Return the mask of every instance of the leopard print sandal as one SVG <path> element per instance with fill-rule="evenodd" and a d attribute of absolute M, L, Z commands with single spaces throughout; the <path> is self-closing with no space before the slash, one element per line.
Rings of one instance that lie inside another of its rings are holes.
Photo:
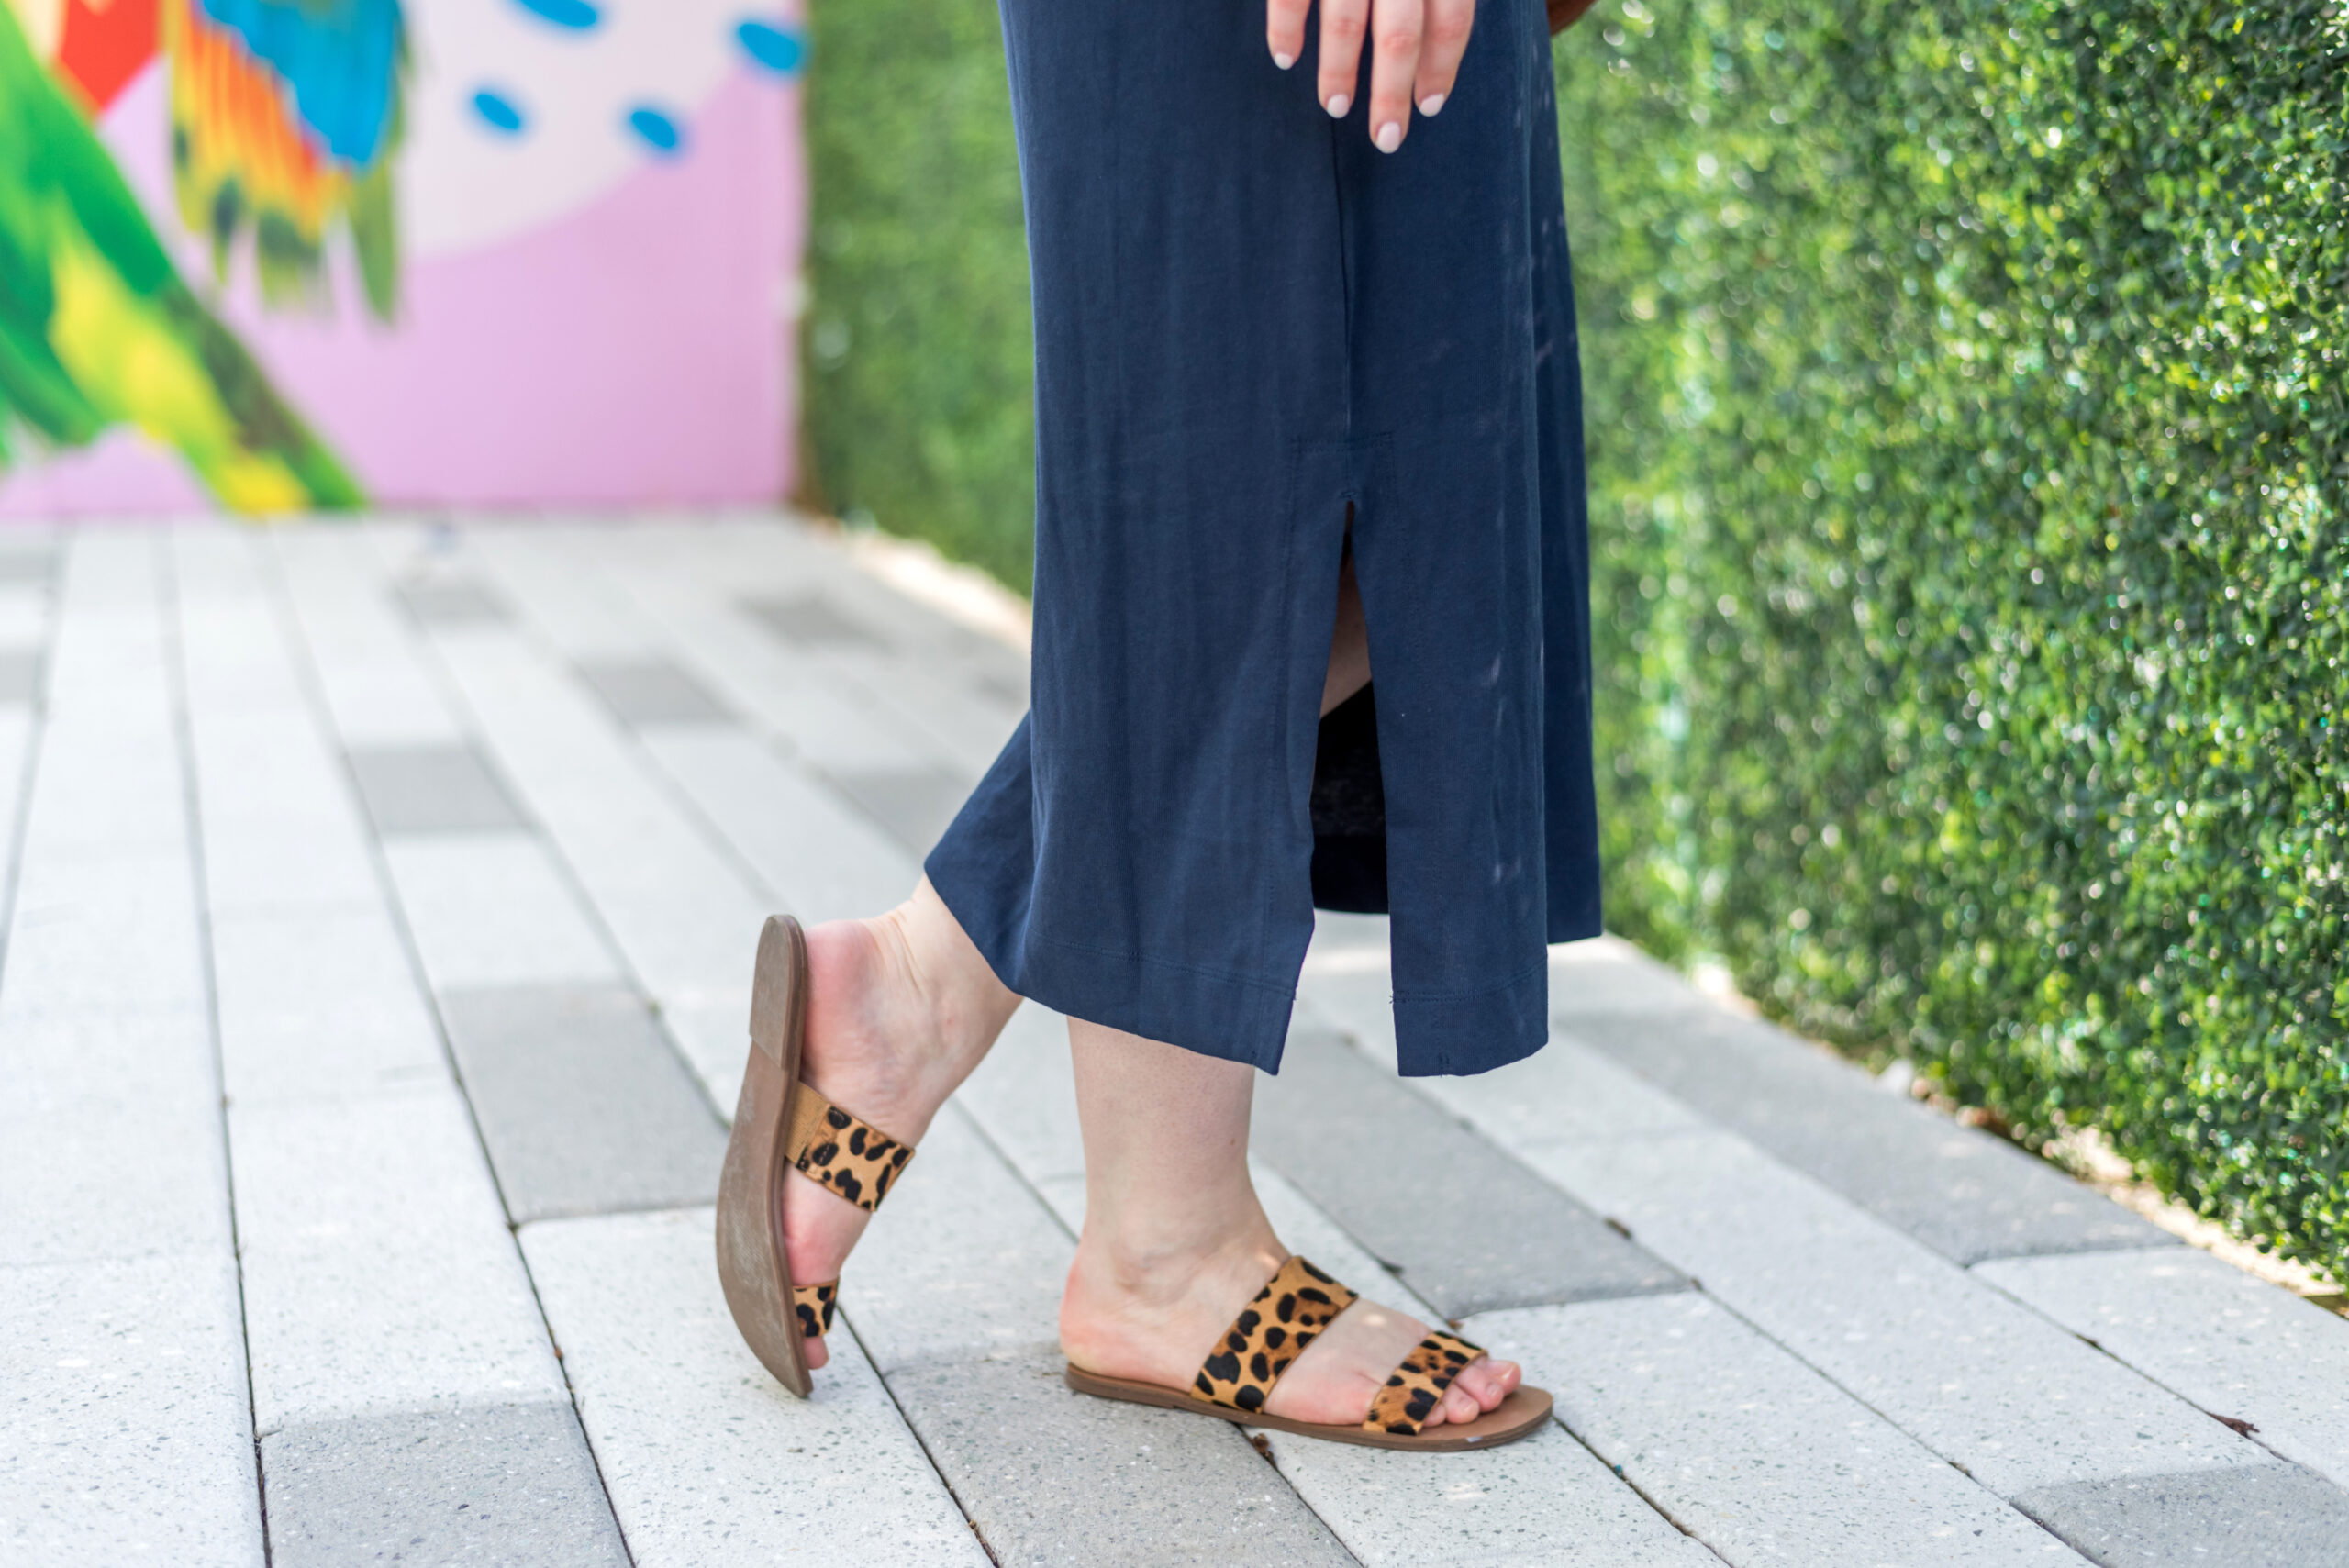
<path fill-rule="evenodd" d="M 1553 1401 L 1544 1390 L 1522 1385 L 1473 1421 L 1424 1429 L 1424 1420 L 1461 1370 L 1486 1352 L 1453 1334 L 1433 1330 L 1413 1350 L 1374 1398 L 1368 1418 L 1358 1427 L 1303 1422 L 1264 1413 L 1262 1406 L 1281 1375 L 1313 1340 L 1358 1298 L 1356 1294 L 1299 1256 L 1292 1256 L 1234 1320 L 1187 1390 L 1097 1374 L 1069 1363 L 1063 1380 L 1074 1391 L 1087 1395 L 1192 1411 L 1253 1427 L 1364 1446 L 1429 1451 L 1452 1451 L 1492 1447 L 1526 1438 L 1548 1421 Z"/>
<path fill-rule="evenodd" d="M 783 1192 L 787 1170 L 796 1169 L 862 1208 L 874 1210 L 906 1168 L 915 1150 L 834 1105 L 799 1078 L 809 973 L 804 932 L 796 918 L 769 917 L 762 932 L 754 973 L 749 1059 L 720 1178 L 715 1234 L 718 1272 L 727 1303 L 747 1344 L 776 1380 L 803 1398 L 812 1387 L 803 1340 L 829 1331 L 837 1307 L 839 1280 L 798 1286 L 790 1278 L 783 1229 Z"/>

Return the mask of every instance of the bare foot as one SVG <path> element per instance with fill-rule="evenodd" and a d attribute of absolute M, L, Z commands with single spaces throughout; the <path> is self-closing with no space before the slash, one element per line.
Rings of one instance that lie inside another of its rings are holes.
<path fill-rule="evenodd" d="M 1237 1236 L 1202 1254 L 1141 1257 L 1097 1240 L 1090 1227 L 1079 1248 L 1060 1311 L 1061 1341 L 1070 1362 L 1093 1373 L 1186 1389 L 1219 1337 L 1289 1256 L 1260 1217 Z M 1353 1426 L 1366 1419 L 1373 1398 L 1431 1326 L 1363 1298 L 1340 1314 L 1282 1375 L 1264 1403 L 1264 1412 L 1304 1422 Z M 1497 1407 L 1523 1380 L 1519 1364 L 1486 1357 L 1463 1369 L 1424 1423 L 1465 1422 Z"/>
<path fill-rule="evenodd" d="M 829 1100 L 903 1142 L 918 1145 L 941 1106 L 980 1062 L 1019 1000 L 1002 987 L 925 880 L 908 902 L 877 918 L 833 921 L 807 929 L 810 984 L 801 1073 Z M 836 1278 L 873 1215 L 793 1170 L 785 1177 L 784 1229 L 791 1278 L 804 1285 Z M 824 1365 L 829 1356 L 821 1338 L 809 1336 L 804 1349 L 810 1368 Z"/>

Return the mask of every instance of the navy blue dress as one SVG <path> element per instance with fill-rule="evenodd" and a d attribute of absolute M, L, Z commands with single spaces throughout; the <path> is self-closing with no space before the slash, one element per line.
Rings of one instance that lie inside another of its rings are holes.
<path fill-rule="evenodd" d="M 1008 986 L 1064 1014 L 1276 1071 L 1316 905 L 1389 911 L 1399 1065 L 1407 1074 L 1477 1073 L 1531 1053 L 1547 1038 L 1545 943 L 1598 932 L 1581 395 L 1543 0 L 1485 0 L 1451 102 L 1390 157 L 1372 147 L 1360 105 L 1340 123 L 1313 101 L 1313 54 L 1283 73 L 1265 51 L 1263 0 L 1001 0 L 1031 253 L 1039 456 L 1032 710 L 926 862 L 930 881 Z M 1351 549 L 1367 619 L 1373 682 L 1369 695 L 1319 720 L 1341 562 Z"/>

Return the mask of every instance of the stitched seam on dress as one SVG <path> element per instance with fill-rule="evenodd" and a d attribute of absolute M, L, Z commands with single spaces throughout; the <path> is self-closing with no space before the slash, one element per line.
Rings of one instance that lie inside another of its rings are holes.
<path fill-rule="evenodd" d="M 1523 983 L 1533 975 L 1546 971 L 1547 962 L 1546 957 L 1543 961 L 1490 986 L 1475 990 L 1441 992 L 1396 990 L 1392 995 L 1393 1002 L 1468 1000 L 1494 995 L 1512 988 Z"/>
<path fill-rule="evenodd" d="M 1181 963 L 1073 941 L 1043 934 L 1030 933 L 1028 940 L 1070 951 L 1183 973 L 1198 975 L 1239 984 L 1277 995 L 1294 996 L 1294 987 L 1282 985 L 1278 983 L 1224 970 Z"/>

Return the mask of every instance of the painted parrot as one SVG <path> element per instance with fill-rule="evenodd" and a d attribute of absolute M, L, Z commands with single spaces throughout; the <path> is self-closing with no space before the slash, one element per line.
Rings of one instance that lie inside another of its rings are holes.
<path fill-rule="evenodd" d="M 87 445 L 111 426 L 130 425 L 179 452 L 222 504 L 249 514 L 354 506 L 362 499 L 349 473 L 284 403 L 246 350 L 186 285 L 90 122 L 88 89 L 47 66 L 64 42 L 56 29 L 29 36 L 19 17 L 55 22 L 58 8 L 45 0 L 0 0 L 0 466 L 12 462 L 23 430 L 58 448 Z"/>
<path fill-rule="evenodd" d="M 340 218 L 351 235 L 369 306 L 388 321 L 396 304 L 397 252 L 391 172 L 403 128 L 401 104 L 408 55 L 399 0 L 112 0 L 113 6 L 160 6 L 161 49 L 170 61 L 174 183 L 183 222 L 212 239 L 216 269 L 225 275 L 233 250 L 249 230 L 264 301 L 272 305 L 315 296 L 320 287 L 327 231 Z"/>

